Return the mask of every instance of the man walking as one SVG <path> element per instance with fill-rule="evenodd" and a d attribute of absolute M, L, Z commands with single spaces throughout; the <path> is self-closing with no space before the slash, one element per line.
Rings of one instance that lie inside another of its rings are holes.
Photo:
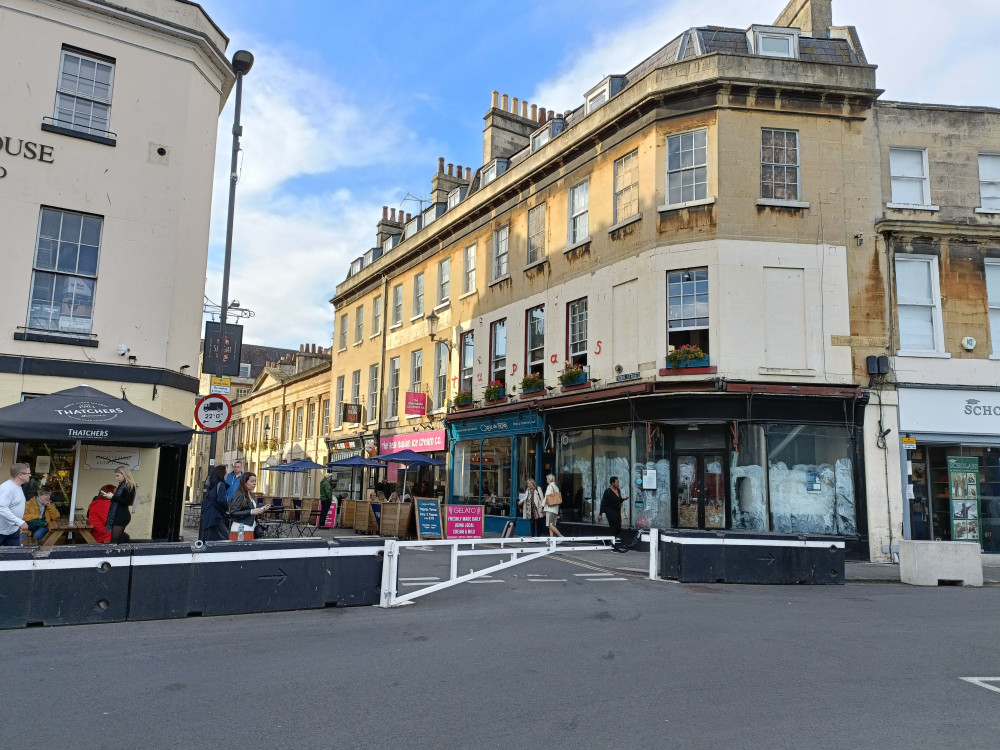
<path fill-rule="evenodd" d="M 334 482 L 332 481 L 333 475 L 332 470 L 328 470 L 320 484 L 320 500 L 321 510 L 317 525 L 320 528 L 326 528 L 326 519 L 333 500 Z"/>
<path fill-rule="evenodd" d="M 607 521 L 612 534 L 616 539 L 620 537 L 622 517 L 621 516 L 621 507 L 624 500 L 620 494 L 618 478 L 614 476 L 610 478 L 610 484 L 609 488 L 605 490 L 601 500 L 598 518 L 600 522 L 602 514 L 607 516 Z"/>
<path fill-rule="evenodd" d="M 224 480 L 227 486 L 227 500 L 231 500 L 235 491 L 239 485 L 243 470 L 243 464 L 241 460 L 235 460 L 231 472 L 227 474 Z"/>
<path fill-rule="evenodd" d="M 13 463 L 10 469 L 10 479 L 0 485 L 0 546 L 21 546 L 20 536 L 22 532 L 28 532 L 29 528 L 23 518 L 25 507 L 25 500 L 22 486 L 31 479 L 30 466 L 26 463 Z"/>

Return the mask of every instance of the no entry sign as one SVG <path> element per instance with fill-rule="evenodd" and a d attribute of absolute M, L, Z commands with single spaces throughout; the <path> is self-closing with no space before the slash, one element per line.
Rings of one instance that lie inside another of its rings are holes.
<path fill-rule="evenodd" d="M 232 415 L 232 406 L 228 399 L 220 395 L 211 395 L 201 398 L 197 403 L 195 409 L 195 421 L 202 430 L 211 432 L 218 431 L 227 425 Z"/>

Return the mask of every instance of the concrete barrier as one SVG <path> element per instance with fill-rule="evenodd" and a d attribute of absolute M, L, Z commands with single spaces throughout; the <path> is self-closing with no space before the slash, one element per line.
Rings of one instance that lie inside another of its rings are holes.
<path fill-rule="evenodd" d="M 379 603 L 382 574 L 384 541 L 372 539 L 338 539 L 331 543 L 331 551 L 336 550 L 336 554 L 332 554 L 326 558 L 326 569 L 324 595 L 324 603 L 342 606 L 360 606 L 375 605 Z"/>
<path fill-rule="evenodd" d="M 54 625 L 117 622 L 126 620 L 129 596 L 131 545 L 66 545 L 33 550 L 33 572 L 28 624 Z"/>
<path fill-rule="evenodd" d="M 952 584 L 979 587 L 983 586 L 983 576 L 981 551 L 978 543 L 966 542 L 900 540 L 899 545 L 900 571 L 900 579 L 903 583 L 921 586 L 935 586 L 943 584 Z"/>
<path fill-rule="evenodd" d="M 32 548 L 20 547 L 0 547 L 0 629 L 24 628 L 28 625 L 34 573 Z"/>

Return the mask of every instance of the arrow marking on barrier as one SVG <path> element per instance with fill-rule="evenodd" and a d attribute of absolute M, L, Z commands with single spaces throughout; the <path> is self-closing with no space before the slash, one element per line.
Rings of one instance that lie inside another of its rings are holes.
<path fill-rule="evenodd" d="M 279 586 L 283 584 L 286 580 L 287 576 L 283 569 L 279 567 L 279 574 L 263 575 L 258 577 L 261 580 L 276 580 L 278 581 L 277 585 Z"/>
<path fill-rule="evenodd" d="M 758 557 L 757 560 L 760 561 L 765 561 L 768 566 L 775 562 L 774 554 L 768 553 L 766 557 Z"/>

